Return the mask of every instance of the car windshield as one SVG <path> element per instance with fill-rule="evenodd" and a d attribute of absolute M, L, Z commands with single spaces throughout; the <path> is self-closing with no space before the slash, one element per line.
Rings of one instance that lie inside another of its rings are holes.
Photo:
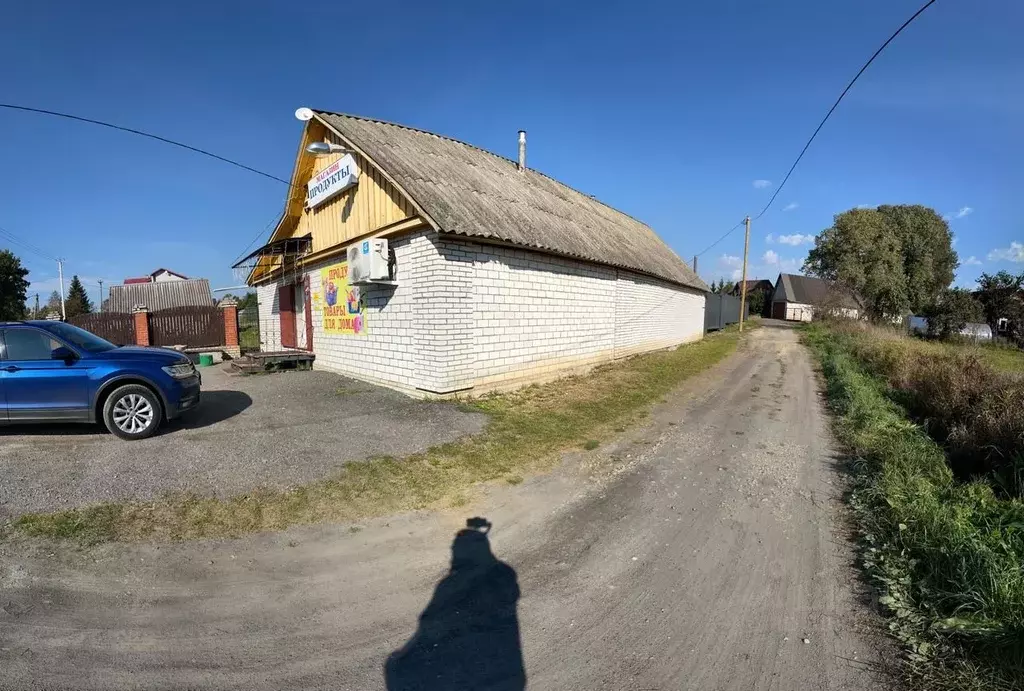
<path fill-rule="evenodd" d="M 46 325 L 47 330 L 78 348 L 91 353 L 96 353 L 108 351 L 118 347 L 88 331 L 72 325 L 60 322 L 54 322 Z"/>

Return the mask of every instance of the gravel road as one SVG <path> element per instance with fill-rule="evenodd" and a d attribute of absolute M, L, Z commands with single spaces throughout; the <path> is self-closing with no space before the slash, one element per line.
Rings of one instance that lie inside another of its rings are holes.
<path fill-rule="evenodd" d="M 875 673 L 877 637 L 867 607 L 858 600 L 849 546 L 842 537 L 838 474 L 808 357 L 789 328 L 757 329 L 737 355 L 686 385 L 657 407 L 649 424 L 592 452 L 571 454 L 558 472 L 511 487 L 488 487 L 475 505 L 449 513 L 418 513 L 347 526 L 307 528 L 231 541 L 57 551 L 36 543 L 2 547 L 0 565 L 0 689 L 524 689 L 871 689 L 885 688 Z"/>
<path fill-rule="evenodd" d="M 98 426 L 78 425 L 0 427 L 0 519 L 30 511 L 52 511 L 100 501 L 153 498 L 170 491 L 222 496 L 244 493 L 256 487 L 282 487 L 314 481 L 339 470 L 346 462 L 382 455 L 404 456 L 481 430 L 487 417 L 462 411 L 450 403 L 416 401 L 400 393 L 323 371 L 291 372 L 262 376 L 234 376 L 216 368 L 203 369 L 203 400 L 198 410 L 170 423 L 151 439 L 131 442 L 120 441 Z"/>

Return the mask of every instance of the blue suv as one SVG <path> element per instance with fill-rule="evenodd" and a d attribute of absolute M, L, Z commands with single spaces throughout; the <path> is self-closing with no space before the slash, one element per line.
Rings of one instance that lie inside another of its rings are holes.
<path fill-rule="evenodd" d="M 0 322 L 0 423 L 95 422 L 102 420 L 111 433 L 123 439 L 142 439 L 153 435 L 164 420 L 170 420 L 197 406 L 200 400 L 201 377 L 188 357 L 173 350 L 150 347 L 119 347 L 83 329 L 58 321 L 26 321 L 22 322 Z"/>

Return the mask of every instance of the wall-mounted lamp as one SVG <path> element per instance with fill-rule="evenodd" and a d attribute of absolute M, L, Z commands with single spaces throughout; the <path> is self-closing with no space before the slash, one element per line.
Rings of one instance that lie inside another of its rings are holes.
<path fill-rule="evenodd" d="M 355 152 L 341 145 L 328 142 L 313 142 L 306 147 L 306 151 L 311 154 L 316 155 L 350 154 Z"/>

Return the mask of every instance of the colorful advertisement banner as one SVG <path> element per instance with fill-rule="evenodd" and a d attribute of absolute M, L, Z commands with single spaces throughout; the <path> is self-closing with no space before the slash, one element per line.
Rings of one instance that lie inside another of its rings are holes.
<path fill-rule="evenodd" d="M 323 297 L 323 330 L 327 334 L 365 335 L 367 326 L 359 287 L 350 285 L 348 279 L 348 262 L 344 262 L 321 269 L 321 290 Z"/>

